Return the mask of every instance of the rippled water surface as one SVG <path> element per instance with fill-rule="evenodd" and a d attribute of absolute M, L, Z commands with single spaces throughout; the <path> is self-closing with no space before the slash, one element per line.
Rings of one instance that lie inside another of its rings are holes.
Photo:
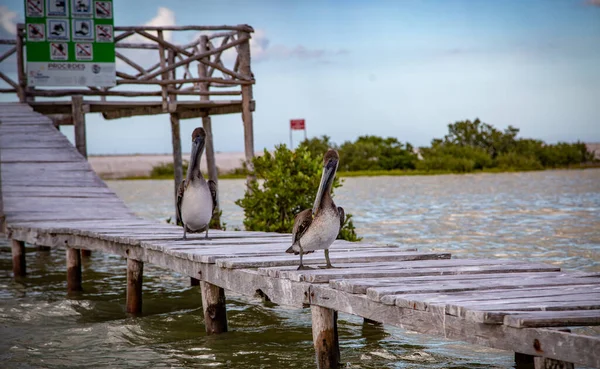
<path fill-rule="evenodd" d="M 289 309 L 242 296 L 228 295 L 228 319 L 230 332 L 219 336 L 205 336 L 198 288 L 189 286 L 189 278 L 149 265 L 144 270 L 144 315 L 132 318 L 124 312 L 126 265 L 123 258 L 95 253 L 84 264 L 84 294 L 66 297 L 65 256 L 63 251 L 40 252 L 31 247 L 27 248 L 28 277 L 19 283 L 12 281 L 10 249 L 3 244 L 0 257 L 0 366 L 13 368 L 130 367 L 172 368 L 183 367 L 279 368 L 314 368 L 309 310 Z M 398 177 L 348 178 L 336 193 L 335 202 L 353 215 L 358 232 L 366 242 L 406 245 L 421 250 L 451 251 L 455 257 L 517 258 L 557 265 L 565 270 L 600 271 L 600 170 L 552 171 L 528 173 Z M 507 368 L 514 366 L 512 353 L 424 336 L 392 327 L 381 328 L 363 324 L 361 319 L 341 313 L 339 325 L 342 361 L 350 368 Z M 107 184 L 139 215 L 162 222 L 173 215 L 173 183 L 169 181 L 112 181 Z M 243 212 L 233 201 L 243 196 L 244 180 L 224 180 L 219 183 L 224 219 L 229 229 L 242 228 Z"/>

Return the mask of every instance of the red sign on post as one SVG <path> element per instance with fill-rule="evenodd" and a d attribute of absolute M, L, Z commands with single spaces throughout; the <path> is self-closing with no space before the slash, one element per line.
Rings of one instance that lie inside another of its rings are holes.
<path fill-rule="evenodd" d="M 304 130 L 305 128 L 305 120 L 303 119 L 294 119 L 290 120 L 290 128 L 293 130 Z"/>

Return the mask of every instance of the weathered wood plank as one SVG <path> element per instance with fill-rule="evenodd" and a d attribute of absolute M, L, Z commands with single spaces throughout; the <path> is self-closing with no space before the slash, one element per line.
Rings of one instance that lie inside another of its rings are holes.
<path fill-rule="evenodd" d="M 331 253 L 330 258 L 333 263 L 370 262 L 376 262 L 396 260 L 418 260 L 432 258 L 449 258 L 451 254 L 445 253 L 409 253 L 400 251 L 398 252 L 383 252 L 379 253 L 357 252 L 349 252 Z M 255 257 L 221 260 L 217 260 L 217 265 L 226 268 L 253 268 L 279 266 L 299 265 L 299 257 L 292 255 L 283 255 L 279 257 L 273 258 Z M 304 263 L 308 265 L 320 264 L 324 263 L 324 258 L 321 254 L 313 253 L 304 256 Z"/>
<path fill-rule="evenodd" d="M 531 272 L 540 271 L 556 271 L 560 268 L 539 264 L 507 265 L 474 267 L 476 266 L 462 267 L 424 268 L 413 269 L 408 261 L 405 266 L 403 263 L 392 264 L 381 267 L 370 267 L 366 265 L 357 268 L 293 271 L 288 270 L 278 271 L 271 275 L 283 278 L 287 278 L 297 281 L 305 281 L 319 283 L 324 283 L 334 279 L 345 278 L 343 279 L 358 278 L 384 278 L 418 276 L 436 276 L 493 273 Z M 339 287 L 348 291 L 349 287 L 355 293 L 364 293 L 366 287 L 354 284 L 350 285 L 347 281 L 341 281 Z M 374 286 L 378 286 L 377 279 Z M 369 279 L 366 284 L 372 283 Z"/>
<path fill-rule="evenodd" d="M 429 304 L 450 303 L 469 301 L 493 301 L 518 298 L 539 298 L 559 296 L 567 296 L 578 295 L 584 293 L 596 293 L 600 292 L 600 285 L 587 285 L 569 286 L 555 286 L 539 288 L 539 287 L 512 289 L 479 291 L 473 292 L 438 293 L 407 295 L 396 296 L 395 300 L 395 304 L 400 307 L 411 308 L 419 310 L 427 310 Z M 548 273 L 533 273 L 534 277 L 545 278 Z"/>
<path fill-rule="evenodd" d="M 424 283 L 420 285 L 402 285 L 379 287 L 372 287 L 367 289 L 367 296 L 375 301 L 380 301 L 385 304 L 395 305 L 396 295 L 407 294 L 441 292 L 447 293 L 453 292 L 500 289 L 513 289 L 536 286 L 540 287 L 553 286 L 560 286 L 596 284 L 600 284 L 600 278 L 566 278 L 546 279 L 498 279 L 494 281 L 464 281 L 459 283 L 453 282 L 444 282 Z"/>
<path fill-rule="evenodd" d="M 570 310 L 568 311 L 541 311 L 509 314 L 504 317 L 503 324 L 507 326 L 518 328 L 535 327 L 549 327 L 572 326 L 583 326 L 600 325 L 600 310 Z"/>

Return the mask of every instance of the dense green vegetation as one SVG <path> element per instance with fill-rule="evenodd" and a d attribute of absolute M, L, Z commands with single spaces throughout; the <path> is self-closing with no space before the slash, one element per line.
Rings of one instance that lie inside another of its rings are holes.
<path fill-rule="evenodd" d="M 264 155 L 253 158 L 253 168 L 251 172 L 259 181 L 251 181 L 243 199 L 237 199 L 236 204 L 243 208 L 245 214 L 244 225 L 246 230 L 291 233 L 293 228 L 294 217 L 304 209 L 312 208 L 322 171 L 322 152 L 319 158 L 304 147 L 299 147 L 293 152 L 283 144 L 277 146 L 272 154 L 265 149 Z M 351 219 L 352 215 L 347 213 L 345 223 L 340 232 L 338 238 L 353 241 L 361 240 L 357 236 Z M 333 185 L 333 189 L 338 188 L 343 185 L 336 176 Z"/>
<path fill-rule="evenodd" d="M 477 171 L 499 171 L 538 170 L 548 168 L 561 168 L 577 166 L 594 161 L 594 153 L 588 151 L 586 146 L 583 142 L 570 143 L 546 144 L 540 140 L 517 138 L 520 129 L 510 126 L 502 132 L 491 125 L 476 119 L 456 122 L 448 125 L 448 134 L 443 138 L 433 139 L 430 147 L 419 147 L 420 159 L 410 143 L 402 143 L 393 137 L 361 136 L 354 142 L 347 141 L 339 146 L 331 142 L 328 136 L 305 140 L 299 145 L 314 154 L 324 153 L 327 147 L 335 147 L 340 153 L 340 169 L 350 174 L 354 172 L 372 172 L 393 171 L 389 174 L 411 174 L 413 169 L 420 173 L 461 173 Z"/>

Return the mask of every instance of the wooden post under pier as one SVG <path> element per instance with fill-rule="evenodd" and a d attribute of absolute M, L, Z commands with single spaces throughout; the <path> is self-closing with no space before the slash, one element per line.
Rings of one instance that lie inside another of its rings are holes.
<path fill-rule="evenodd" d="M 88 156 L 87 151 L 86 124 L 85 117 L 85 107 L 83 101 L 83 96 L 79 95 L 74 95 L 76 96 L 72 96 L 72 120 L 74 128 L 75 144 L 77 149 L 79 153 L 87 159 Z M 81 257 L 91 257 L 91 251 L 86 249 L 81 249 Z"/>
<path fill-rule="evenodd" d="M 207 135 L 206 139 L 205 152 L 208 174 L 209 179 L 214 181 L 217 185 L 218 190 L 218 176 L 214 148 L 214 142 L 213 138 L 211 117 L 208 115 L 202 118 L 202 123 Z M 213 217 L 214 222 L 219 226 L 215 228 L 220 229 L 220 221 L 219 208 L 220 208 L 218 199 L 219 197 L 219 191 L 217 191 L 217 204 L 214 210 Z M 208 66 L 202 62 L 198 64 L 198 74 L 199 78 L 206 78 L 208 73 Z M 201 36 L 199 45 L 200 49 L 200 52 L 204 52 L 208 51 L 208 36 Z M 201 82 L 199 85 L 199 92 L 209 92 L 209 82 Z M 209 101 L 209 96 L 205 95 L 200 95 L 200 101 Z M 204 58 L 200 61 L 207 61 L 209 57 Z"/>
<path fill-rule="evenodd" d="M 82 291 L 82 284 L 81 259 L 80 250 L 75 248 L 67 248 L 66 254 L 67 260 L 66 259 L 67 267 L 67 292 L 70 293 L 75 292 Z"/>
<path fill-rule="evenodd" d="M 14 278 L 23 277 L 26 275 L 25 244 L 24 242 L 12 239 L 11 242 L 12 253 L 13 271 Z"/>
<path fill-rule="evenodd" d="M 142 312 L 142 294 L 143 272 L 143 262 L 128 258 L 127 261 L 127 280 L 126 303 L 126 309 L 127 313 L 138 314 Z"/>
<path fill-rule="evenodd" d="M 16 41 L 17 61 L 17 75 L 18 81 L 17 94 L 20 102 L 25 104 L 26 100 L 27 79 L 25 69 L 24 37 L 25 33 L 25 24 L 18 24 L 17 29 Z"/>
<path fill-rule="evenodd" d="M 217 334 L 227 332 L 226 303 L 224 289 L 204 281 L 200 281 L 202 304 L 204 316 L 206 331 L 209 334 Z"/>
<path fill-rule="evenodd" d="M 312 321 L 312 329 L 313 343 L 315 350 L 316 360 L 318 369 L 327 369 L 338 368 L 340 361 L 339 342 L 337 328 L 337 311 L 327 308 L 315 305 L 311 305 Z"/>
<path fill-rule="evenodd" d="M 175 112 L 169 113 L 171 127 L 173 156 L 174 176 L 174 194 L 175 212 L 177 211 L 176 206 L 176 199 L 178 188 L 183 178 L 182 150 L 180 128 L 180 119 L 179 114 Z M 173 50 L 169 50 L 167 60 L 169 65 L 175 64 L 175 53 Z M 167 75 L 163 74 L 162 79 L 176 79 L 175 70 L 171 70 Z M 169 104 L 176 102 L 177 96 L 173 94 L 169 94 L 168 98 L 169 100 Z"/>
<path fill-rule="evenodd" d="M 253 170 L 252 161 L 254 154 L 253 125 L 253 118 L 251 106 L 251 102 L 253 98 L 252 85 L 241 85 L 242 97 L 242 117 L 244 129 L 245 155 L 247 168 L 251 171 Z M 239 69 L 241 74 L 254 78 L 251 69 L 250 38 L 250 34 L 246 32 L 240 32 L 240 38 L 248 37 L 247 41 L 239 45 Z M 247 183 L 256 179 L 253 175 L 247 175 Z"/>

